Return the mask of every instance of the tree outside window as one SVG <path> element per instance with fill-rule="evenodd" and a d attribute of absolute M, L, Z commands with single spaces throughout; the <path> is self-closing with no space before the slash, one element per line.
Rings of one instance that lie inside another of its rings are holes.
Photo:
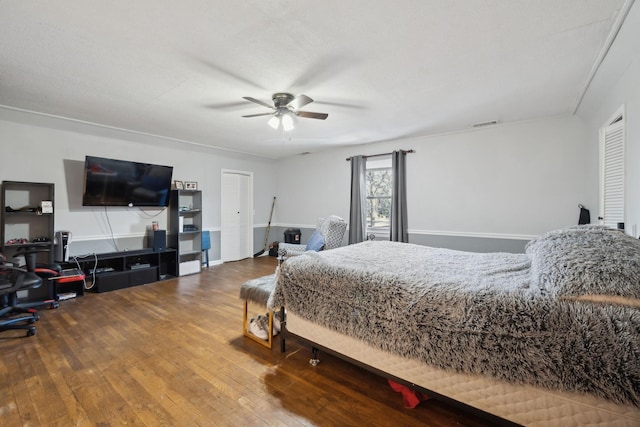
<path fill-rule="evenodd" d="M 367 195 L 366 200 L 367 222 L 367 235 L 372 233 L 378 236 L 387 235 L 390 227 L 390 223 L 392 192 L 392 180 L 391 157 L 381 159 L 367 160 L 366 177 L 366 183 Z"/>

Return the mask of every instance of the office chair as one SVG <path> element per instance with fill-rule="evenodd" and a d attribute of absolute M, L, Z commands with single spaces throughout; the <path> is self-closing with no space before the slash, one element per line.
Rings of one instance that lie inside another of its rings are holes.
<path fill-rule="evenodd" d="M 35 335 L 36 329 L 33 323 L 39 319 L 38 311 L 29 304 L 23 305 L 19 303 L 17 295 L 18 291 L 36 288 L 40 286 L 43 280 L 34 273 L 17 267 L 9 266 L 5 264 L 4 256 L 0 255 L 0 331 L 13 330 L 19 329 L 26 330 L 26 335 L 31 336 Z"/>
<path fill-rule="evenodd" d="M 49 249 L 36 246 L 25 246 L 18 248 L 17 255 L 24 255 L 26 271 L 34 273 L 41 278 L 48 288 L 47 293 L 48 298 L 42 301 L 29 303 L 23 305 L 31 307 L 49 306 L 50 309 L 54 309 L 59 307 L 55 290 L 55 285 L 51 278 L 60 276 L 62 269 L 58 263 L 51 264 L 37 263 L 37 253 L 49 252 Z"/>

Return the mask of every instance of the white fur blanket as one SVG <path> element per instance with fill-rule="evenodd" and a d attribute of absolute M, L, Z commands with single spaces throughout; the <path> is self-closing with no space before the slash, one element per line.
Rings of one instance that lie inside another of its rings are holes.
<path fill-rule="evenodd" d="M 539 281 L 531 276 L 531 257 L 526 254 L 489 253 L 485 254 L 464 252 L 391 242 L 366 242 L 319 253 L 312 252 L 289 259 L 281 265 L 268 305 L 273 310 L 282 306 L 302 317 L 364 341 L 376 347 L 446 369 L 488 375 L 516 383 L 527 383 L 554 389 L 564 389 L 592 393 L 617 402 L 640 405 L 640 311 L 636 308 L 606 304 L 570 301 L 552 295 L 539 286 Z"/>

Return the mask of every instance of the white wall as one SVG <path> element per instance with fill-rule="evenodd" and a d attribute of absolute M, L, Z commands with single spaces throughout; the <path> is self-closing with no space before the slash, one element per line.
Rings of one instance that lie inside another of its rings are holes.
<path fill-rule="evenodd" d="M 410 233 L 500 237 L 525 239 L 552 229 L 577 224 L 580 204 L 594 206 L 597 199 L 597 172 L 591 166 L 594 147 L 587 144 L 587 127 L 578 117 L 554 117 L 549 119 L 486 128 L 452 134 L 340 149 L 280 160 L 278 167 L 278 223 L 313 225 L 317 217 L 333 213 L 348 218 L 350 193 L 350 163 L 344 160 L 351 155 L 384 153 L 397 149 L 413 149 L 417 152 L 407 156 L 408 217 Z"/>
<path fill-rule="evenodd" d="M 410 232 L 414 234 L 439 234 L 459 236 L 487 236 L 525 239 L 548 230 L 576 223 L 578 214 L 577 203 L 593 206 L 597 199 L 597 173 L 592 164 L 597 146 L 584 144 L 589 139 L 584 125 L 578 117 L 561 117 L 410 140 L 336 149 L 275 161 L 135 134 L 12 110 L 0 109 L 0 139 L 3 143 L 3 152 L 0 158 L 0 179 L 56 183 L 56 229 L 72 230 L 76 240 L 108 239 L 112 232 L 117 237 L 142 236 L 153 220 L 159 220 L 161 229 L 166 227 L 167 213 L 161 209 L 108 208 L 106 216 L 103 208 L 81 207 L 83 161 L 85 154 L 171 165 L 176 179 L 197 181 L 204 194 L 204 229 L 220 230 L 220 173 L 222 168 L 254 172 L 254 221 L 256 226 L 265 225 L 273 196 L 277 196 L 273 225 L 314 227 L 318 217 L 334 214 L 349 218 L 350 164 L 345 158 L 358 154 L 375 154 L 400 148 L 417 150 L 407 157 Z"/>
<path fill-rule="evenodd" d="M 626 123 L 626 204 L 625 220 L 627 233 L 632 233 L 635 225 L 635 236 L 638 237 L 640 230 L 640 168 L 638 164 L 640 157 L 640 5 L 636 1 L 631 9 L 609 52 L 597 73 L 577 113 L 589 125 L 589 145 L 598 147 L 598 131 L 622 105 L 625 109 Z M 597 169 L 597 156 L 592 162 Z"/>
<path fill-rule="evenodd" d="M 204 229 L 220 230 L 220 172 L 222 168 L 254 172 L 254 221 L 257 226 L 266 224 L 273 195 L 278 196 L 273 224 L 314 228 L 317 217 L 335 214 L 348 218 L 350 165 L 345 159 L 355 154 L 374 154 L 399 149 L 415 149 L 416 153 L 408 155 L 409 228 L 412 234 L 431 234 L 525 239 L 548 230 L 577 223 L 579 202 L 589 207 L 597 202 L 597 170 L 592 165 L 597 145 L 589 144 L 588 129 L 578 117 L 559 117 L 438 136 L 336 149 L 276 161 L 190 145 L 11 110 L 0 109 L 0 136 L 4 149 L 0 162 L 0 179 L 56 183 L 56 229 L 70 229 L 78 240 L 107 239 L 111 234 L 109 222 L 115 236 L 142 236 L 152 220 L 159 220 L 161 228 L 166 226 L 166 211 L 155 209 L 108 208 L 108 221 L 103 208 L 81 207 L 83 159 L 86 154 L 172 165 L 176 179 L 197 181 L 204 194 Z"/>
<path fill-rule="evenodd" d="M 278 222 L 284 225 L 296 224 L 313 227 L 317 217 L 333 213 L 349 218 L 349 164 L 344 158 L 358 154 L 376 154 L 398 149 L 415 149 L 417 153 L 408 155 L 409 228 L 411 233 L 457 236 L 480 236 L 516 238 L 539 234 L 545 231 L 577 223 L 579 202 L 590 209 L 592 222 L 596 224 L 599 211 L 598 176 L 598 130 L 621 106 L 625 106 L 627 155 L 626 176 L 626 231 L 640 234 L 640 168 L 636 164 L 640 156 L 640 5 L 636 2 L 632 7 L 622 27 L 582 100 L 576 115 L 502 126 L 466 132 L 334 150 L 281 160 L 278 166 Z"/>
<path fill-rule="evenodd" d="M 275 188 L 272 160 L 172 141 L 164 139 L 12 110 L 0 108 L 0 139 L 2 146 L 0 161 L 0 180 L 54 183 L 56 192 L 55 209 L 55 230 L 72 230 L 75 241 L 110 238 L 112 231 L 116 238 L 136 236 L 143 236 L 153 220 L 159 220 L 161 229 L 167 227 L 168 215 L 166 209 L 152 208 L 107 208 L 108 216 L 103 207 L 82 207 L 82 201 L 84 155 L 90 155 L 174 166 L 173 177 L 185 181 L 196 181 L 203 192 L 203 228 L 211 230 L 220 230 L 220 202 L 221 168 L 254 172 L 254 190 L 255 226 L 266 222 Z"/>
<path fill-rule="evenodd" d="M 79 238 L 108 235 L 104 214 L 100 209 L 80 207 L 81 181 L 79 166 L 86 154 L 152 162 L 173 165 L 176 179 L 198 181 L 205 194 L 205 228 L 219 228 L 220 168 L 254 171 L 254 189 L 255 225 L 266 224 L 273 195 L 278 197 L 273 225 L 314 227 L 317 217 L 335 213 L 348 219 L 350 164 L 345 158 L 357 154 L 374 154 L 399 149 L 415 149 L 417 153 L 408 155 L 409 228 L 411 233 L 518 238 L 524 238 L 578 222 L 578 202 L 589 207 L 594 222 L 598 212 L 598 129 L 623 104 L 626 109 L 627 137 L 627 230 L 634 224 L 640 225 L 640 169 L 634 165 L 640 154 L 640 6 L 635 4 L 585 96 L 576 117 L 559 117 L 438 136 L 336 149 L 274 161 L 179 143 L 8 110 L 0 109 L 0 179 L 51 182 L 56 184 L 56 229 L 72 229 Z M 109 215 L 115 234 L 142 234 L 155 212 L 109 209 Z M 160 214 L 160 221 L 166 221 L 166 215 Z"/>

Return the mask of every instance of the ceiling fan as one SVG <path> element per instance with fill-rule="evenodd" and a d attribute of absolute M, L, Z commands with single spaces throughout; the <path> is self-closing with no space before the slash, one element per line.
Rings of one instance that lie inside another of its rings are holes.
<path fill-rule="evenodd" d="M 273 106 L 252 97 L 242 97 L 248 101 L 253 102 L 273 110 L 271 112 L 247 115 L 241 116 L 245 118 L 272 115 L 274 116 L 269 120 L 268 124 L 275 129 L 279 129 L 280 123 L 285 131 L 289 131 L 293 129 L 294 125 L 292 115 L 307 118 L 325 120 L 329 114 L 297 110 L 300 108 L 314 101 L 305 95 L 294 96 L 288 93 L 276 93 L 272 95 Z"/>

